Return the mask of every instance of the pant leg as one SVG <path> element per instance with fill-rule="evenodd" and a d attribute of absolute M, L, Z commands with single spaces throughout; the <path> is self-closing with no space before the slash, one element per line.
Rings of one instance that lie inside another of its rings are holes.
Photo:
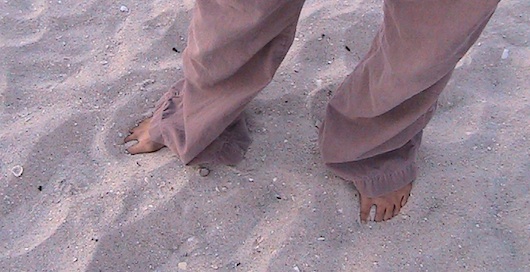
<path fill-rule="evenodd" d="M 353 181 L 359 191 L 368 196 L 379 196 L 396 190 L 412 182 L 416 177 L 415 156 L 421 141 L 421 133 L 433 115 L 439 95 L 446 85 L 457 63 L 477 39 L 495 10 L 499 0 L 384 0 L 384 22 L 373 42 L 371 49 L 351 74 L 344 80 L 327 107 L 325 120 L 320 132 L 319 142 L 323 159 L 329 168 L 343 178 Z"/>
<path fill-rule="evenodd" d="M 248 0 L 244 1 L 230 0 L 197 0 L 190 29 L 188 45 L 183 54 L 184 78 L 162 97 L 152 119 L 152 124 L 149 132 L 152 140 L 165 145 L 180 156 L 185 164 L 212 163 L 234 164 L 241 160 L 250 142 L 244 119 L 240 116 L 244 108 L 271 80 L 293 41 L 297 23 L 304 0 Z"/>

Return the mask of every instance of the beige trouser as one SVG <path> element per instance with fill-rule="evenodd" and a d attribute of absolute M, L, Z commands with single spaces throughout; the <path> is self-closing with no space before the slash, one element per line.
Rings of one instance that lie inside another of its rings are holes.
<path fill-rule="evenodd" d="M 456 64 L 477 39 L 495 10 L 499 0 L 385 0 L 384 5 L 384 21 L 372 44 L 371 49 L 350 75 L 342 83 L 327 107 L 325 120 L 320 132 L 319 142 L 324 163 L 338 175 L 353 182 L 360 192 L 368 196 L 378 196 L 398 189 L 412 182 L 416 176 L 415 156 L 421 141 L 421 132 L 433 115 L 439 95 L 446 85 Z M 304 0 L 217 0 L 197 0 L 190 29 L 188 45 L 183 55 L 184 77 L 160 99 L 149 133 L 152 140 L 165 145 L 178 155 L 185 164 L 215 163 L 224 164 L 235 164 L 241 160 L 250 143 L 250 139 L 242 113 L 245 107 L 272 79 L 293 41 L 297 23 Z"/>

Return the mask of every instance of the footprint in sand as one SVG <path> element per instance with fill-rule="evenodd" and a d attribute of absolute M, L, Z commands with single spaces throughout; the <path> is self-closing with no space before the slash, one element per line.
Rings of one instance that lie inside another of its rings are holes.
<path fill-rule="evenodd" d="M 306 98 L 306 107 L 310 114 L 313 123 L 314 123 L 315 127 L 320 128 L 320 126 L 324 120 L 325 115 L 326 107 L 332 96 L 336 88 L 336 84 L 330 84 L 325 86 L 319 87 L 309 93 Z"/>

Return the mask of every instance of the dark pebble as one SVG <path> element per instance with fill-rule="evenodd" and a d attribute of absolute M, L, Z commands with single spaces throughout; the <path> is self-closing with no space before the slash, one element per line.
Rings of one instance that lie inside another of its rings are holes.
<path fill-rule="evenodd" d="M 208 168 L 203 168 L 205 167 L 199 169 L 199 174 L 201 177 L 205 177 L 209 175 L 210 171 Z"/>

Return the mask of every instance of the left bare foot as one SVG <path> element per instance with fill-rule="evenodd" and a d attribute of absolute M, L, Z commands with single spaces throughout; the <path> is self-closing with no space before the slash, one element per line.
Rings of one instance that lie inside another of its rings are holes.
<path fill-rule="evenodd" d="M 143 120 L 139 125 L 131 130 L 131 134 L 125 138 L 124 142 L 126 143 L 134 140 L 138 141 L 136 144 L 128 148 L 127 151 L 131 154 L 135 154 L 155 152 L 159 150 L 165 146 L 162 144 L 151 141 L 149 133 L 150 123 L 152 118 L 148 118 Z"/>
<path fill-rule="evenodd" d="M 373 205 L 377 206 L 374 220 L 377 222 L 385 221 L 390 219 L 397 215 L 402 207 L 407 203 L 412 187 L 412 182 L 398 190 L 384 195 L 379 197 L 367 197 L 360 194 L 360 216 L 361 222 L 365 223 L 369 218 L 370 210 Z"/>

